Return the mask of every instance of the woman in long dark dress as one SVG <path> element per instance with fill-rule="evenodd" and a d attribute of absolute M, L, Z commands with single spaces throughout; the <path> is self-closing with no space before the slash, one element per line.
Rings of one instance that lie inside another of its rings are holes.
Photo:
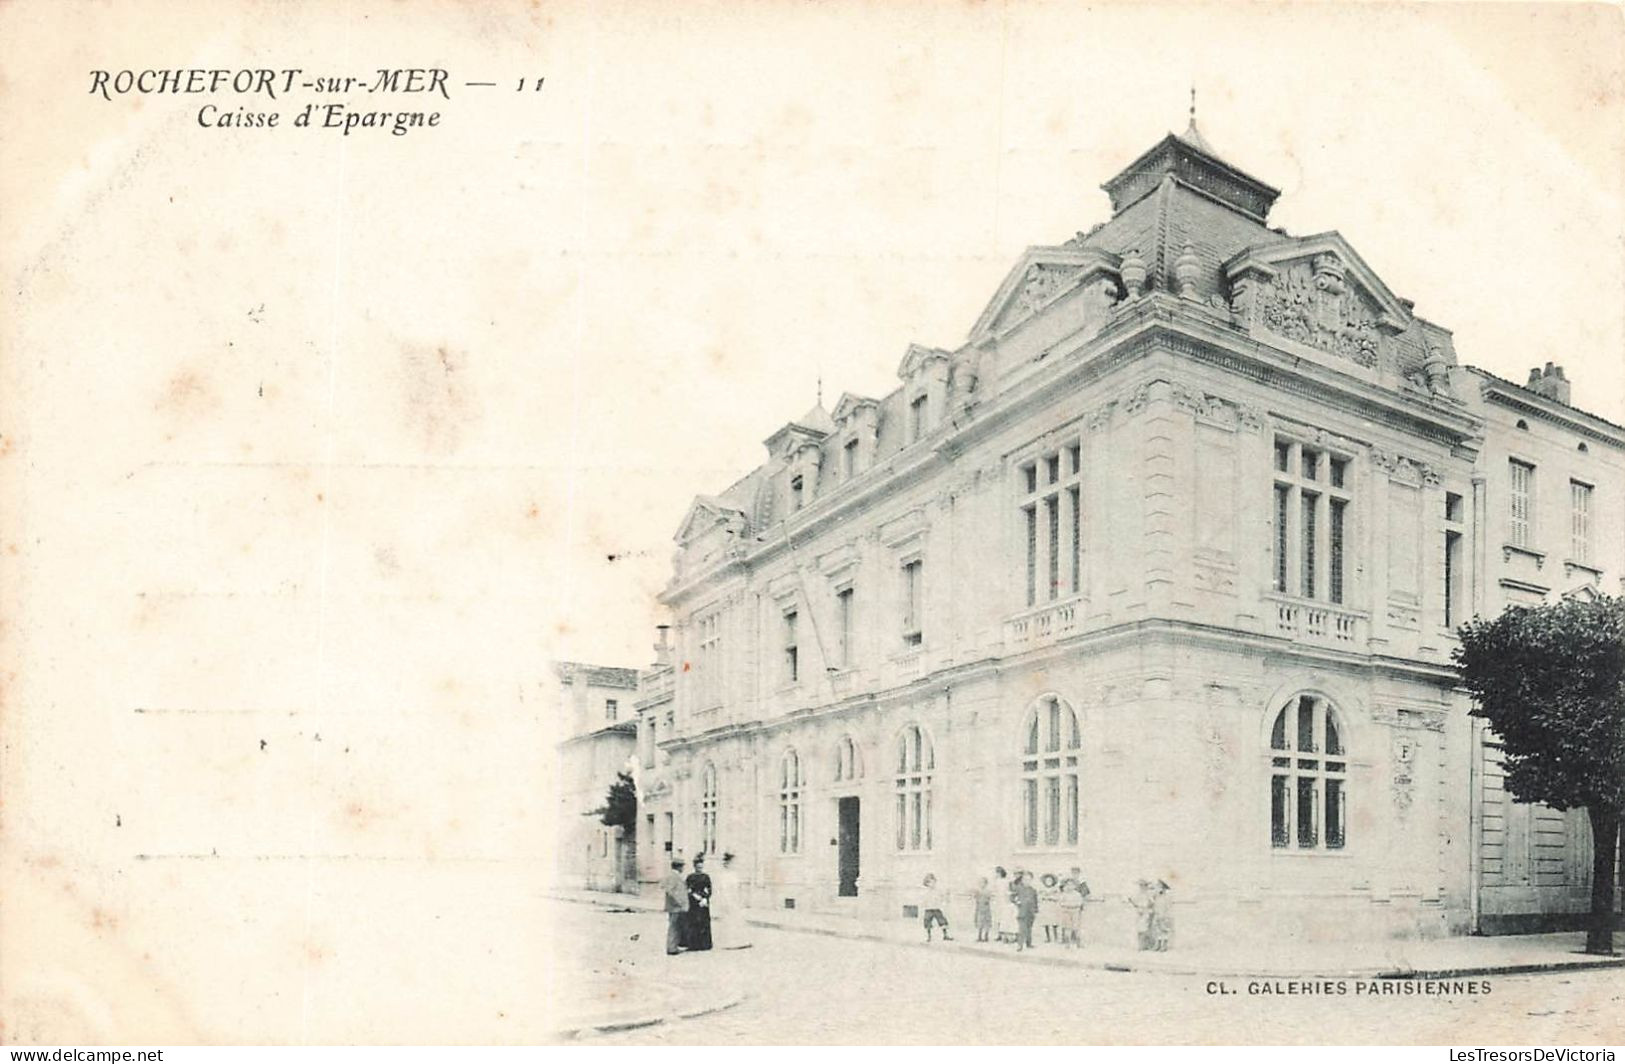
<path fill-rule="evenodd" d="M 685 947 L 692 951 L 711 950 L 712 944 L 710 902 L 713 890 L 711 878 L 704 871 L 704 855 L 695 858 L 694 870 L 686 879 L 689 901 Z"/>

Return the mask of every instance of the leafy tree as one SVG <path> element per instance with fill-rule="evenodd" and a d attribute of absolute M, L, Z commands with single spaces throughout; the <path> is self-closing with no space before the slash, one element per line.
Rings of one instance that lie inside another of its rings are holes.
<path fill-rule="evenodd" d="M 1541 802 L 1555 809 L 1585 808 L 1590 821 L 1594 845 L 1591 925 L 1586 946 L 1587 953 L 1611 954 L 1615 870 L 1625 798 L 1625 597 L 1598 596 L 1593 602 L 1576 599 L 1535 607 L 1512 607 L 1493 620 L 1476 619 L 1459 628 L 1460 644 L 1454 653 L 1465 686 L 1478 704 L 1472 713 L 1487 720 L 1505 744 L 1507 790 L 1520 802 Z"/>
<path fill-rule="evenodd" d="M 621 770 L 608 789 L 605 805 L 593 811 L 605 826 L 620 826 L 630 831 L 635 830 L 637 819 L 637 793 L 635 781 L 629 773 Z"/>

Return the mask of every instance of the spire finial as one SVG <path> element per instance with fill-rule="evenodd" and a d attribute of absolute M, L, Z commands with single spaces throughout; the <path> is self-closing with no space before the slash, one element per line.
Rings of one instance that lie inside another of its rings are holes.
<path fill-rule="evenodd" d="M 1189 122 L 1182 139 L 1200 149 L 1211 153 L 1212 149 L 1198 129 L 1196 115 L 1196 88 L 1193 80 L 1190 89 Z"/>
<path fill-rule="evenodd" d="M 817 377 L 816 389 L 817 405 L 821 407 L 822 405 L 822 376 L 820 371 Z"/>

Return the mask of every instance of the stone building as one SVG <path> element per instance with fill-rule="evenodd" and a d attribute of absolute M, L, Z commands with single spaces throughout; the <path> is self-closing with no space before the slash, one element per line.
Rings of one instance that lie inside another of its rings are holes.
<path fill-rule="evenodd" d="M 1522 387 L 1458 364 L 1450 331 L 1418 315 L 1335 230 L 1295 237 L 1267 223 L 1277 190 L 1216 156 L 1194 126 L 1162 140 L 1106 183 L 1111 218 L 1061 243 L 1028 249 L 957 348 L 908 347 L 892 393 L 816 407 L 767 436 L 763 464 L 718 495 L 697 497 L 678 530 L 673 576 L 662 597 L 675 622 L 672 660 L 646 673 L 639 708 L 644 815 L 665 848 L 737 853 L 757 905 L 902 919 L 929 871 L 962 893 L 996 865 L 1062 874 L 1079 865 L 1094 889 L 1091 935 L 1129 939 L 1130 907 L 1120 903 L 1141 876 L 1169 881 L 1185 943 L 1230 935 L 1431 935 L 1528 925 L 1583 906 L 1589 872 L 1585 817 L 1510 805 L 1499 789 L 1498 752 L 1472 717 L 1450 664 L 1453 624 L 1508 603 L 1620 587 L 1625 539 L 1625 430 L 1572 407 L 1561 370 L 1548 366 Z"/>
<path fill-rule="evenodd" d="M 600 666 L 575 662 L 558 662 L 553 666 L 557 685 L 556 721 L 564 738 L 557 744 L 554 871 L 560 886 L 612 891 L 636 888 L 636 833 L 604 825 L 596 811 L 602 808 L 619 771 L 634 768 L 638 729 L 635 707 L 639 677 L 636 669 Z"/>
<path fill-rule="evenodd" d="M 1452 538 L 1447 549 L 1473 551 L 1473 567 L 1485 577 L 1472 583 L 1468 612 L 1494 616 L 1510 605 L 1539 603 L 1560 596 L 1625 591 L 1625 532 L 1620 514 L 1625 487 L 1625 429 L 1573 407 L 1564 370 L 1548 362 L 1520 386 L 1475 368 L 1467 370 L 1463 393 L 1474 413 L 1484 421 L 1484 439 L 1474 473 L 1471 513 L 1451 531 L 1473 539 Z M 1542 806 L 1510 802 L 1502 790 L 1501 748 L 1481 720 L 1470 721 L 1480 759 L 1473 765 L 1473 911 L 1478 929 L 1490 933 L 1577 926 L 1590 907 L 1592 850 L 1589 825 L 1583 809 L 1561 813 Z"/>

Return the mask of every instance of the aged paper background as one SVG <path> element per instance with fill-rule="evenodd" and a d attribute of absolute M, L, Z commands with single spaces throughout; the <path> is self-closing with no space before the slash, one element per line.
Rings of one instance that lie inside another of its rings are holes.
<path fill-rule="evenodd" d="M 954 346 L 1025 245 L 1058 242 L 1108 215 L 1098 183 L 1185 119 L 1189 85 L 1197 85 L 1203 130 L 1221 154 L 1284 189 L 1274 221 L 1297 233 L 1338 228 L 1419 311 L 1453 329 L 1462 359 L 1516 379 L 1548 358 L 1567 364 L 1581 406 L 1625 421 L 1622 24 L 1617 6 L 1184 6 L 874 3 L 828 4 L 70 3 L 17 0 L 0 8 L 0 251 L 5 289 L 0 344 L 0 790 L 0 1019 L 7 1042 L 517 1042 L 546 1038 L 551 980 L 540 901 L 546 873 L 551 658 L 643 665 L 673 532 L 691 495 L 721 488 L 757 462 L 758 440 L 825 391 L 881 394 L 909 341 Z M 441 126 L 409 132 L 199 128 L 201 103 L 297 111 L 315 100 L 89 94 L 90 70 L 263 67 L 339 76 L 405 66 L 449 69 L 452 97 L 344 98 L 358 108 L 441 110 Z M 515 93 L 517 79 L 546 76 L 543 92 Z"/>

